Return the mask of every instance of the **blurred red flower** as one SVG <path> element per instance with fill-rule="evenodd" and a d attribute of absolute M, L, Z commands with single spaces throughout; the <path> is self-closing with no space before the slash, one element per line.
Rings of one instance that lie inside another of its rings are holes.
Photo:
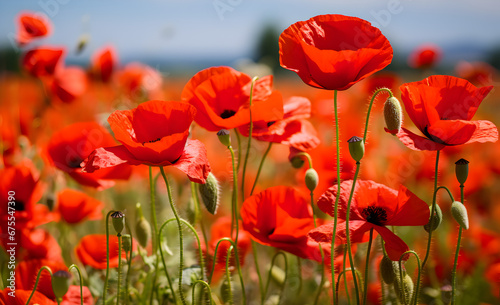
<path fill-rule="evenodd" d="M 37 259 L 27 260 L 19 262 L 15 269 L 16 287 L 16 293 L 17 289 L 28 290 L 33 290 L 37 275 L 40 269 L 44 266 L 49 267 L 53 273 L 61 270 L 68 271 L 68 269 L 63 262 Z M 50 299 L 55 301 L 55 296 L 52 287 L 51 277 L 47 270 L 43 270 L 41 274 L 39 282 L 36 290 L 40 292 Z"/>
<path fill-rule="evenodd" d="M 55 72 L 54 78 L 50 79 L 47 83 L 49 89 L 53 96 L 59 101 L 66 103 L 70 103 L 72 102 L 84 94 L 87 88 L 88 83 L 87 76 L 85 72 L 82 68 L 75 66 L 68 67 L 64 67 Z"/>
<path fill-rule="evenodd" d="M 75 285 L 71 285 L 68 290 L 68 292 L 64 295 L 60 305 L 77 305 L 81 304 L 81 299 L 80 286 Z M 94 300 L 90 291 L 88 287 L 84 286 L 82 287 L 83 295 L 83 304 L 86 305 L 92 305 L 94 304 Z"/>
<path fill-rule="evenodd" d="M 25 290 L 16 288 L 15 293 L 15 298 L 8 294 L 12 292 L 9 288 L 5 288 L 0 295 L 0 305 L 26 305 L 27 302 L 32 292 L 31 290 Z M 31 299 L 30 304 L 45 305 L 56 305 L 58 303 L 48 298 L 43 294 L 36 290 Z"/>
<path fill-rule="evenodd" d="M 409 66 L 413 68 L 420 69 L 425 69 L 434 67 L 437 64 L 441 57 L 441 50 L 438 46 L 430 44 L 426 44 L 420 46 L 413 51 L 409 56 L 408 61 Z"/>
<path fill-rule="evenodd" d="M 134 62 L 128 64 L 117 73 L 117 82 L 121 89 L 131 98 L 135 100 L 140 98 L 156 96 L 158 92 L 162 89 L 162 77 L 159 72 L 152 68 L 141 63 Z"/>
<path fill-rule="evenodd" d="M 465 79 L 477 86 L 482 86 L 489 85 L 493 84 L 494 77 L 497 73 L 496 69 L 488 63 L 484 62 L 471 62 L 461 61 L 456 64 L 455 70 L 458 77 Z"/>
<path fill-rule="evenodd" d="M 330 90 L 345 90 L 370 75 L 384 68 L 392 61 L 393 51 L 389 42 L 383 34 L 368 22 L 359 18 L 340 15 L 320 15 L 305 21 L 299 21 L 290 26 L 280 35 L 279 42 L 281 66 L 297 73 L 303 82 L 313 87 Z"/>
<path fill-rule="evenodd" d="M 317 133 L 314 127 L 306 118 L 309 118 L 311 113 L 311 103 L 307 98 L 295 96 L 290 98 L 284 106 L 284 112 L 283 119 L 269 122 L 259 121 L 254 121 L 252 133 L 252 137 L 262 141 L 278 143 L 290 146 L 302 151 L 306 151 L 314 148 L 318 146 L 320 142 L 317 136 Z M 248 137 L 250 124 L 238 127 L 239 132 L 243 135 Z"/>
<path fill-rule="evenodd" d="M 401 97 L 410 118 L 416 126 L 426 137 L 419 136 L 403 127 L 397 135 L 404 145 L 414 150 L 441 150 L 447 145 L 458 145 L 476 142 L 495 142 L 498 138 L 498 130 L 492 122 L 484 120 L 471 121 L 479 106 L 488 93 L 492 90 L 493 86 L 477 88 L 466 80 L 450 76 L 436 75 L 417 82 L 403 84 L 400 88 L 402 93 Z"/>
<path fill-rule="evenodd" d="M 57 208 L 58 211 L 64 221 L 70 224 L 74 224 L 79 223 L 85 220 L 96 220 L 102 218 L 102 211 L 104 204 L 98 200 L 93 198 L 82 192 L 70 189 L 65 189 L 58 193 Z"/>
<path fill-rule="evenodd" d="M 90 68 L 90 73 L 94 79 L 101 81 L 106 83 L 110 81 L 114 71 L 115 71 L 117 63 L 117 58 L 116 53 L 113 47 L 109 46 L 97 51 L 97 52 L 93 55 Z"/>
<path fill-rule="evenodd" d="M 46 47 L 38 47 L 27 52 L 24 56 L 22 60 L 22 67 L 29 73 L 34 77 L 38 77 L 50 75 L 53 75 L 61 63 L 61 59 L 64 53 L 64 49 L 60 48 Z"/>
<path fill-rule="evenodd" d="M 17 39 L 18 43 L 22 46 L 29 43 L 34 39 L 50 35 L 51 30 L 51 26 L 48 20 L 40 13 L 28 12 L 24 12 L 19 15 L 17 19 L 19 28 L 18 30 Z"/>
<path fill-rule="evenodd" d="M 81 162 L 95 149 L 104 146 L 116 145 L 116 142 L 105 128 L 95 122 L 79 122 L 66 127 L 53 134 L 48 144 L 47 150 L 48 156 L 53 165 L 59 169 L 67 173 L 80 184 L 93 187 L 100 189 L 109 188 L 115 184 L 114 179 L 128 179 L 131 173 L 131 168 L 125 164 L 118 167 L 102 170 L 96 173 L 85 173 L 81 171 Z"/>
<path fill-rule="evenodd" d="M 18 259 L 23 260 L 40 259 L 49 260 L 55 262 L 63 262 L 62 253 L 61 249 L 56 239 L 47 231 L 43 229 L 36 228 L 34 229 L 26 229 L 22 230 L 21 235 L 20 243 L 21 247 L 20 253 Z"/>
<path fill-rule="evenodd" d="M 389 258 L 394 261 L 399 260 L 400 256 L 409 249 L 405 242 L 385 226 L 422 226 L 428 223 L 430 214 L 427 204 L 403 186 L 399 187 L 399 192 L 372 181 L 357 181 L 355 189 L 350 208 L 349 231 L 350 229 L 351 242 L 356 243 L 367 241 L 365 234 L 373 229 L 379 233 L 385 242 L 384 244 Z M 318 199 L 318 207 L 324 212 L 333 217 L 336 195 L 340 196 L 338 206 L 338 219 L 346 220 L 347 205 L 352 186 L 352 180 L 341 182 L 341 191 L 338 195 L 337 184 L 331 187 Z M 313 240 L 324 243 L 332 242 L 333 221 L 311 231 L 308 236 Z M 336 235 L 346 244 L 346 221 L 338 223 Z"/>
<path fill-rule="evenodd" d="M 194 75 L 185 86 L 182 93 L 182 100 L 196 107 L 197 111 L 195 119 L 196 123 L 209 131 L 218 131 L 222 129 L 232 129 L 250 123 L 249 104 L 251 81 L 250 77 L 229 67 L 213 67 L 201 71 Z M 272 76 L 266 76 L 256 81 L 254 87 L 252 103 L 252 120 L 257 121 L 270 122 L 278 120 L 283 117 L 283 103 L 281 94 L 276 91 L 272 92 L 272 86 L 273 80 Z"/>
<path fill-rule="evenodd" d="M 89 266 L 96 269 L 106 269 L 106 258 L 107 254 L 106 245 L 106 234 L 93 234 L 82 237 L 75 249 L 75 251 L 79 259 L 85 266 Z M 109 264 L 110 268 L 117 268 L 119 259 L 118 248 L 118 237 L 115 235 L 109 235 Z M 135 239 L 133 242 L 133 250 L 137 249 Z M 122 260 L 126 259 L 125 254 L 122 248 Z"/>
<path fill-rule="evenodd" d="M 88 173 L 92 173 L 96 170 L 123 164 L 137 165 L 144 164 L 152 166 L 173 166 L 185 173 L 192 182 L 204 183 L 210 171 L 210 167 L 206 155 L 206 149 L 200 141 L 187 139 L 189 135 L 189 129 L 196 112 L 194 107 L 185 103 L 169 101 L 170 102 L 153 100 L 140 104 L 137 108 L 130 110 L 116 111 L 107 119 L 116 139 L 124 145 L 109 147 L 101 147 L 93 151 L 82 164 L 83 170 Z"/>
<path fill-rule="evenodd" d="M 312 209 L 308 200 L 298 192 L 291 187 L 279 186 L 275 186 L 250 197 L 245 200 L 241 209 L 241 216 L 244 229 L 250 234 L 253 239 L 261 244 L 277 248 L 291 253 L 303 258 L 320 261 L 321 259 L 318 243 L 307 238 L 307 233 L 314 228 Z"/>

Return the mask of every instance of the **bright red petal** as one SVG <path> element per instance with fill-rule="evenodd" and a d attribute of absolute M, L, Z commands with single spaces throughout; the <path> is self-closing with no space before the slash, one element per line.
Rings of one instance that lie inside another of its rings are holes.
<path fill-rule="evenodd" d="M 171 165 L 185 173 L 186 173 L 189 179 L 194 182 L 204 184 L 211 170 L 208 160 L 207 155 L 206 149 L 203 143 L 197 140 L 187 140 L 187 142 L 183 152 L 180 158 L 175 162 Z"/>
<path fill-rule="evenodd" d="M 441 120 L 432 124 L 427 130 L 430 135 L 434 138 L 435 137 L 436 142 L 442 142 L 448 145 L 459 145 L 467 143 L 478 142 L 482 143 L 487 142 L 494 142 L 498 140 L 498 131 L 496 127 L 492 122 L 483 120 L 481 121 L 447 120 Z"/>
<path fill-rule="evenodd" d="M 374 228 L 381 236 L 384 241 L 385 249 L 387 253 L 389 258 L 393 261 L 398 261 L 403 254 L 410 249 L 405 242 L 391 231 L 387 228 L 382 226 L 374 226 Z M 404 260 L 408 259 L 405 256 Z"/>
<path fill-rule="evenodd" d="M 401 185 L 399 189 L 397 201 L 398 205 L 396 213 L 391 217 L 389 217 L 385 223 L 385 225 L 403 226 L 422 226 L 428 223 L 430 215 L 429 209 L 427 204 L 422 200 L 405 187 Z"/>
<path fill-rule="evenodd" d="M 115 166 L 126 163 L 130 165 L 138 165 L 143 163 L 137 160 L 122 144 L 118 146 L 108 147 L 104 147 L 98 148 L 87 157 L 81 164 L 82 172 L 92 173 L 96 170 Z"/>
<path fill-rule="evenodd" d="M 401 128 L 399 132 L 396 134 L 399 139 L 404 145 L 413 150 L 419 151 L 426 150 L 432 151 L 444 149 L 445 145 L 432 141 L 424 137 L 417 135 L 410 131 L 405 128 Z"/>

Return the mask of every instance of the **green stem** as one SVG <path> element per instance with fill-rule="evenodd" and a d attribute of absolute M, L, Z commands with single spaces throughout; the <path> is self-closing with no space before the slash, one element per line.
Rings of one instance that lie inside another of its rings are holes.
<path fill-rule="evenodd" d="M 129 232 L 131 243 L 130 252 L 128 258 L 126 252 L 127 262 L 127 271 L 125 279 L 125 304 L 129 304 L 129 284 L 130 276 L 131 266 L 133 251 L 133 239 L 132 230 L 131 232 L 127 219 L 126 222 L 126 227 L 128 232 Z M 142 213 L 142 209 L 139 209 L 140 213 Z"/>
<path fill-rule="evenodd" d="M 233 182 L 232 205 L 232 211 L 231 238 L 233 235 L 233 229 L 236 228 L 235 242 L 237 243 L 238 239 L 239 229 L 238 214 L 239 216 L 238 209 L 238 189 L 237 172 L 235 164 L 235 155 L 232 146 L 228 146 L 229 152 L 230 150 L 232 160 L 233 176 Z"/>
<path fill-rule="evenodd" d="M 241 161 L 241 140 L 240 135 L 237 129 L 237 128 L 234 129 L 236 136 L 238 145 L 237 149 L 238 151 L 237 168 L 237 172 L 239 172 Z"/>
<path fill-rule="evenodd" d="M 282 255 L 283 259 L 284 259 L 285 277 L 283 284 L 281 288 L 279 300 L 278 300 L 277 304 L 279 304 L 282 298 L 282 297 L 287 279 L 288 269 L 287 257 L 286 257 L 285 253 L 281 252 L 277 252 L 273 257 L 271 264 L 271 266 L 268 273 L 268 277 L 265 290 L 264 293 L 264 298 L 267 293 L 269 287 L 271 276 L 272 269 L 273 269 L 275 265 L 275 261 L 278 256 L 278 255 Z"/>
<path fill-rule="evenodd" d="M 418 255 L 415 251 L 410 250 L 405 252 L 400 256 L 399 262 L 399 266 L 400 272 L 402 269 L 402 261 L 405 256 L 409 254 L 413 254 L 415 257 L 417 261 L 418 274 L 417 279 L 417 286 L 415 291 L 411 299 L 410 304 L 414 303 L 414 305 L 417 305 L 418 298 L 418 294 L 417 293 L 419 289 L 420 284 L 421 272 L 421 264 L 420 259 Z"/>
<path fill-rule="evenodd" d="M 357 284 L 355 268 L 354 267 L 354 262 L 352 254 L 351 245 L 349 226 L 350 208 L 356 185 L 357 178 L 359 173 L 360 166 L 360 162 L 358 160 L 356 163 L 356 168 L 352 183 L 352 185 L 346 210 L 346 218 L 345 222 L 346 228 L 346 232 L 347 248 L 349 260 L 351 266 L 352 274 L 354 281 L 354 285 L 356 294 L 356 298 L 357 304 L 360 304 L 358 284 Z M 338 192 L 340 193 L 341 188 L 338 188 Z M 344 259 L 345 261 L 345 256 Z"/>
<path fill-rule="evenodd" d="M 435 214 L 436 208 L 436 194 L 438 179 L 438 166 L 439 162 L 440 150 L 437 150 L 436 154 L 435 171 L 434 183 L 433 200 L 431 210 L 431 216 Z M 422 264 L 422 269 L 424 269 L 430 253 L 431 242 L 433 223 L 434 217 L 430 217 L 430 221 L 431 223 L 429 225 L 431 229 L 429 230 L 428 235 L 428 240 L 426 253 Z"/>
<path fill-rule="evenodd" d="M 295 157 L 299 157 L 302 156 L 306 158 L 308 162 L 309 166 L 309 168 L 312 168 L 313 167 L 312 162 L 312 160 L 309 154 L 305 152 L 300 152 L 295 155 Z"/>
<path fill-rule="evenodd" d="M 363 139 L 363 143 L 367 144 L 366 143 L 367 132 L 370 115 L 373 104 L 375 99 L 378 94 L 382 92 L 387 92 L 391 98 L 393 95 L 390 89 L 386 88 L 378 88 L 374 93 L 370 101 L 366 119 L 364 132 Z"/>
<path fill-rule="evenodd" d="M 370 252 L 372 243 L 373 235 L 373 226 L 370 230 L 369 240 L 367 250 L 366 260 L 365 267 L 364 286 L 363 295 L 363 304 L 366 304 L 367 299 L 368 279 L 369 266 Z"/>
<path fill-rule="evenodd" d="M 178 284 L 179 294 L 182 304 L 185 305 L 187 304 L 183 291 L 182 283 L 184 260 L 183 237 L 182 229 L 181 225 L 181 221 L 176 208 L 174 204 L 171 190 L 170 185 L 164 171 L 163 167 L 160 167 L 160 171 L 166 185 L 171 209 L 177 222 L 178 229 L 179 235 L 179 267 Z"/>
<path fill-rule="evenodd" d="M 318 304 L 319 299 L 322 291 L 325 279 L 324 264 L 325 256 L 324 258 L 324 253 L 322 247 L 320 243 L 318 243 L 319 249 L 321 256 L 321 278 L 317 293 L 315 298 L 314 305 Z M 314 226 L 316 229 L 317 225 L 316 216 L 314 212 L 314 192 L 310 190 L 310 200 L 311 206 L 313 213 L 313 220 Z"/>
<path fill-rule="evenodd" d="M 460 225 L 458 235 L 456 251 L 455 252 L 455 256 L 453 269 L 452 274 L 452 297 L 451 304 L 453 305 L 455 304 L 456 292 L 456 272 L 458 263 L 458 259 L 461 241 L 462 232 L 462 228 Z M 464 185 L 460 183 L 461 197 L 461 201 L 463 205 L 464 202 Z"/>
<path fill-rule="evenodd" d="M 51 270 L 48 266 L 42 266 L 39 270 L 37 276 L 34 287 L 33 288 L 32 292 L 26 303 L 27 304 L 29 304 L 31 299 L 33 296 L 35 292 L 38 285 L 39 280 L 41 275 L 41 273 L 43 270 L 47 270 L 52 278 L 52 274 L 53 274 Z"/>
<path fill-rule="evenodd" d="M 199 198 L 198 196 L 196 184 L 193 182 L 191 182 L 191 193 L 196 206 L 198 211 L 200 211 L 199 219 L 196 219 L 196 221 L 199 221 L 203 237 L 205 245 L 205 249 L 208 249 L 208 240 L 203 221 L 203 219 L 201 216 L 201 211 Z"/>
<path fill-rule="evenodd" d="M 246 168 L 248 160 L 251 144 L 253 129 L 252 108 L 253 95 L 253 91 L 255 83 L 258 78 L 259 77 L 254 77 L 251 82 L 249 101 L 249 109 L 248 107 L 250 120 L 249 127 L 249 134 L 247 143 L 247 147 L 245 155 L 245 159 L 243 165 L 242 180 L 241 185 L 242 199 L 242 203 L 245 199 L 245 178 Z"/>
<path fill-rule="evenodd" d="M 257 172 L 255 180 L 250 193 L 250 197 L 252 195 L 256 186 L 258 180 L 265 160 L 272 146 L 273 142 L 269 142 L 269 144 L 265 152 L 264 153 L 258 168 L 258 172 Z"/>
<path fill-rule="evenodd" d="M 121 273 L 122 265 L 121 261 L 122 251 L 122 241 L 121 234 L 119 234 L 117 235 L 118 239 L 118 270 L 117 289 L 117 295 L 116 304 L 119 305 L 120 303 L 120 295 Z"/>
<path fill-rule="evenodd" d="M 230 261 L 231 253 L 233 249 L 233 246 L 230 246 L 227 251 L 226 258 L 225 270 L 227 286 L 227 290 L 229 295 L 229 304 L 234 304 L 234 298 L 232 290 L 231 278 L 229 270 Z"/>
<path fill-rule="evenodd" d="M 104 286 L 103 291 L 103 305 L 105 305 L 106 301 L 106 296 L 109 278 L 109 219 L 110 215 L 115 211 L 112 210 L 107 213 L 106 218 L 105 224 L 106 228 L 106 270 Z"/>
<path fill-rule="evenodd" d="M 76 269 L 78 273 L 79 277 L 80 294 L 81 304 L 82 305 L 83 305 L 83 279 L 81 273 L 81 272 L 78 266 L 74 264 L 73 264 L 69 266 L 68 271 L 71 271 L 71 269 Z"/>
<path fill-rule="evenodd" d="M 211 288 L 210 288 L 209 284 L 202 280 L 196 280 L 195 282 L 194 280 L 192 291 L 192 298 L 194 301 L 195 297 L 195 289 L 197 284 L 202 284 L 208 291 L 210 298 L 210 304 L 212 305 L 214 302 L 212 296 Z"/>
<path fill-rule="evenodd" d="M 333 300 L 334 304 L 338 304 L 338 300 L 336 288 L 335 270 L 334 265 L 335 267 L 335 246 L 336 232 L 338 221 L 338 202 L 340 196 L 336 196 L 334 207 L 334 223 L 332 235 L 331 250 L 331 266 L 332 288 Z M 340 138 L 339 129 L 338 115 L 337 94 L 337 90 L 334 90 L 334 111 L 335 119 L 336 151 L 336 164 L 337 184 L 337 188 L 340 193 L 341 188 L 340 165 L 340 153 L 339 136 Z"/>
<path fill-rule="evenodd" d="M 257 243 L 252 239 L 251 238 L 252 246 L 252 250 L 255 266 L 256 271 L 257 273 L 259 284 L 260 293 L 261 297 L 261 305 L 265 304 L 264 303 L 265 296 L 264 293 L 264 288 L 261 273 L 259 268 L 258 257 L 258 253 L 256 247 L 257 247 Z"/>
<path fill-rule="evenodd" d="M 158 227 L 156 214 L 155 199 L 155 185 L 152 174 L 152 168 L 153 167 L 149 166 L 149 171 L 150 191 L 150 199 L 151 217 L 153 224 L 153 236 L 157 236 L 156 235 L 158 231 Z M 153 254 L 156 254 L 158 247 L 154 238 L 153 239 Z"/>

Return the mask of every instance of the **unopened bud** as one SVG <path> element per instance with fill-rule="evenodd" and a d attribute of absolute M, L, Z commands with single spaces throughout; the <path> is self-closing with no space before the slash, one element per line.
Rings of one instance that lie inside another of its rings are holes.
<path fill-rule="evenodd" d="M 458 201 L 454 201 L 451 207 L 451 211 L 452 215 L 457 222 L 463 229 L 467 229 L 469 228 L 469 224 L 467 211 L 465 207 L 462 203 Z"/>
<path fill-rule="evenodd" d="M 113 226 L 118 236 L 121 236 L 121 231 L 122 233 L 125 223 L 125 215 L 123 212 L 119 211 L 116 211 L 111 214 L 111 215 Z"/>
<path fill-rule="evenodd" d="M 365 150 L 363 140 L 362 138 L 356 136 L 352 136 L 347 142 L 349 143 L 349 151 L 352 158 L 357 162 L 359 162 L 362 158 L 364 154 Z"/>
<path fill-rule="evenodd" d="M 391 284 L 394 282 L 395 276 L 395 270 L 393 267 L 393 261 L 388 258 L 388 257 L 384 255 L 380 263 L 380 269 L 382 280 L 387 284 Z"/>
<path fill-rule="evenodd" d="M 443 219 L 443 216 L 442 211 L 439 205 L 437 203 L 435 206 L 435 212 L 434 214 L 430 216 L 429 221 L 424 227 L 425 231 L 429 232 L 431 228 L 431 222 L 432 224 L 432 231 L 435 231 L 440 225 Z M 432 213 L 432 206 L 428 206 L 431 211 Z"/>
<path fill-rule="evenodd" d="M 131 250 L 132 246 L 132 240 L 130 234 L 125 234 L 123 235 L 122 236 L 122 245 L 125 252 L 129 252 Z"/>
<path fill-rule="evenodd" d="M 215 176 L 210 172 L 206 180 L 206 184 L 200 184 L 199 187 L 200 192 L 202 201 L 204 204 L 208 212 L 215 216 L 219 205 L 219 185 L 217 180 Z"/>
<path fill-rule="evenodd" d="M 70 285 L 70 278 L 71 276 L 69 272 L 62 270 L 60 270 L 52 274 L 51 281 L 53 291 L 56 298 L 57 299 L 62 299 L 64 295 L 68 292 Z"/>
<path fill-rule="evenodd" d="M 394 288 L 397 294 L 400 301 L 405 304 L 410 304 L 412 297 L 414 289 L 414 284 L 410 276 L 406 273 L 403 276 L 402 282 L 400 279 L 398 275 L 398 279 L 394 282 Z"/>
<path fill-rule="evenodd" d="M 231 146 L 231 143 L 230 134 L 229 130 L 223 129 L 218 132 L 217 131 L 217 135 L 219 139 L 219 140 L 223 145 L 227 147 Z"/>
<path fill-rule="evenodd" d="M 318 184 L 319 178 L 319 177 L 315 169 L 314 168 L 310 168 L 306 171 L 305 178 L 305 183 L 308 189 L 312 192 L 314 191 Z"/>
<path fill-rule="evenodd" d="M 291 161 L 292 167 L 297 169 L 301 168 L 304 164 L 305 163 L 303 159 L 298 156 L 296 156 L 291 159 Z"/>
<path fill-rule="evenodd" d="M 389 97 L 386 101 L 384 105 L 384 116 L 387 128 L 386 131 L 394 135 L 398 133 L 401 127 L 403 115 L 401 106 L 397 98 L 393 97 Z"/>
<path fill-rule="evenodd" d="M 135 236 L 140 245 L 144 248 L 146 247 L 148 243 L 151 238 L 151 227 L 149 223 L 144 217 L 140 217 L 137 221 L 136 223 L 135 230 L 136 235 Z"/>
<path fill-rule="evenodd" d="M 465 183 L 468 177 L 468 167 L 469 161 L 466 160 L 462 158 L 455 163 L 456 165 L 455 169 L 456 177 L 459 183 L 462 185 Z"/>
<path fill-rule="evenodd" d="M 231 287 L 227 279 L 223 281 L 220 287 L 220 293 L 223 304 L 227 304 L 228 303 L 231 301 L 232 292 L 230 291 Z"/>

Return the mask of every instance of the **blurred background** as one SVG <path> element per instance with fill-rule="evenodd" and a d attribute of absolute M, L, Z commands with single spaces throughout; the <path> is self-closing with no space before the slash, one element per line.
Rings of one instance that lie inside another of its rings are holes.
<path fill-rule="evenodd" d="M 120 65 L 133 61 L 140 61 L 168 74 L 185 73 L 190 74 L 206 67 L 217 65 L 234 65 L 242 60 L 265 61 L 278 72 L 284 73 L 278 62 L 278 35 L 292 23 L 321 14 L 333 13 L 356 16 L 369 21 L 382 30 L 393 46 L 395 59 L 388 69 L 399 70 L 407 68 L 407 56 L 416 48 L 424 44 L 433 44 L 441 49 L 441 58 L 435 69 L 443 71 L 451 69 L 461 60 L 472 61 L 486 61 L 498 69 L 500 64 L 500 2 L 496 0 L 445 0 L 441 1 L 421 0 L 366 0 L 344 1 L 320 0 L 311 1 L 289 0 L 156 0 L 136 1 L 132 0 L 108 1 L 43 0 L 33 1 L 22 0 L 18 1 L 1 1 L 0 6 L 0 70 L 17 70 L 20 52 L 15 42 L 16 26 L 15 20 L 20 11 L 27 10 L 45 14 L 53 23 L 53 32 L 51 36 L 36 42 L 31 46 L 46 44 L 67 47 L 66 63 L 87 65 L 93 52 L 107 45 L 113 45 L 117 51 Z M 76 50 L 82 41 L 87 42 L 79 54 Z"/>

